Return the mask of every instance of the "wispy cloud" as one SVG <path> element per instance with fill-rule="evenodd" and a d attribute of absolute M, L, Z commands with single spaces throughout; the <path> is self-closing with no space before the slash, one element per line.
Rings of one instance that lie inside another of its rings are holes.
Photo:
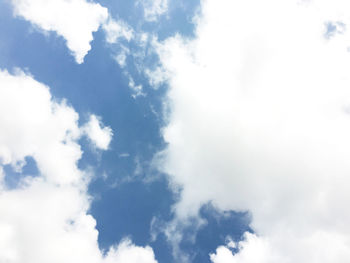
<path fill-rule="evenodd" d="M 156 21 L 161 15 L 165 14 L 168 10 L 168 0 L 141 0 L 136 3 L 143 5 L 144 15 L 144 16 L 147 21 Z"/>

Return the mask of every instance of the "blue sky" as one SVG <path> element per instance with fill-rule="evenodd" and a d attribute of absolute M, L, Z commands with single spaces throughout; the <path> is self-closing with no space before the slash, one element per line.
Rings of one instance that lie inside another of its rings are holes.
<path fill-rule="evenodd" d="M 285 4 L 277 0 L 258 1 L 196 0 L 192 1 L 154 0 L 116 1 L 60 0 L 0 0 L 0 262 L 20 263 L 71 262 L 100 263 L 204 263 L 306 262 L 312 263 L 348 262 L 350 258 L 350 230 L 347 223 L 350 215 L 345 208 L 350 198 L 348 188 L 350 167 L 349 112 L 350 99 L 349 56 L 350 36 L 347 29 L 349 4 L 344 1 L 291 1 Z"/>

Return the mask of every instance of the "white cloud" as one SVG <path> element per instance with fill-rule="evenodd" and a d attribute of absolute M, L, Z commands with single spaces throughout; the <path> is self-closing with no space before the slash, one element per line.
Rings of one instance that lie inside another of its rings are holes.
<path fill-rule="evenodd" d="M 121 20 L 117 21 L 108 15 L 108 9 L 92 1 L 80 0 L 11 0 L 14 8 L 15 15 L 23 18 L 42 30 L 47 31 L 53 31 L 66 40 L 67 46 L 75 58 L 77 63 L 83 63 L 84 58 L 91 48 L 90 42 L 93 40 L 93 32 L 95 32 L 102 26 L 106 34 L 106 39 L 107 43 L 116 43 L 120 38 L 124 38 L 129 42 L 133 37 L 133 29 Z"/>
<path fill-rule="evenodd" d="M 48 88 L 44 85 L 36 81 L 31 77 L 22 72 L 18 72 L 17 75 L 12 75 L 5 71 L 0 71 L 0 123 L 1 127 L 0 146 L 0 159 L 2 164 L 10 164 L 14 166 L 19 163 L 24 161 L 25 156 L 33 156 L 37 164 L 43 175 L 48 181 L 59 184 L 67 184 L 77 182 L 81 179 L 81 171 L 77 170 L 76 163 L 81 155 L 80 146 L 75 142 L 80 136 L 80 131 L 77 123 L 78 119 L 78 115 L 71 107 L 67 106 L 65 101 L 57 102 L 53 101 Z"/>
<path fill-rule="evenodd" d="M 122 50 L 119 54 L 114 57 L 117 62 L 120 66 L 122 68 L 124 68 L 126 66 L 127 52 L 123 51 Z"/>
<path fill-rule="evenodd" d="M 128 41 L 130 41 L 133 37 L 134 33 L 132 28 L 130 28 L 127 24 L 122 21 L 117 21 L 111 18 L 103 25 L 103 29 L 105 30 L 106 34 L 106 41 L 111 44 L 117 42 L 119 38 L 124 38 Z"/>
<path fill-rule="evenodd" d="M 168 126 L 164 130 L 164 137 L 169 146 L 163 154 L 162 170 L 170 174 L 173 184 L 183 186 L 181 199 L 175 208 L 179 221 L 196 215 L 200 206 L 210 200 L 221 210 L 251 211 L 253 219 L 252 226 L 257 235 L 251 235 L 241 244 L 242 252 L 231 256 L 223 247 L 212 258 L 214 262 L 308 262 L 313 263 L 350 262 L 350 212 L 346 208 L 350 198 L 348 189 L 350 169 L 350 117 L 348 110 L 350 103 L 350 78 L 348 71 L 350 64 L 350 55 L 347 50 L 350 45 L 350 35 L 347 29 L 350 21 L 347 11 L 350 7 L 349 1 L 302 1 L 254 0 L 242 1 L 208 0 L 202 2 L 202 16 L 197 19 L 196 39 L 192 40 L 184 39 L 179 36 L 168 39 L 157 47 L 164 69 L 170 77 L 169 104 L 172 108 Z M 330 21 L 343 25 L 340 33 L 325 39 L 325 25 Z M 254 254 L 264 248 L 260 258 L 255 261 Z"/>
<path fill-rule="evenodd" d="M 145 74 L 148 79 L 150 84 L 153 88 L 158 89 L 160 85 L 161 85 L 167 81 L 169 77 L 168 75 L 167 77 L 167 73 L 161 66 L 157 67 L 153 70 L 151 70 L 147 68 L 145 70 Z"/>
<path fill-rule="evenodd" d="M 248 263 L 257 263 L 280 262 L 286 262 L 280 258 L 273 258 L 270 254 L 271 248 L 267 242 L 263 239 L 259 238 L 254 234 L 246 233 L 245 236 L 245 240 L 239 242 L 238 247 L 242 251 L 235 256 L 234 256 L 228 246 L 221 246 L 217 248 L 216 253 L 211 254 L 210 258 L 213 263 L 243 263 L 241 262 Z"/>
<path fill-rule="evenodd" d="M 119 154 L 119 157 L 122 158 L 126 158 L 130 157 L 130 154 L 128 153 L 123 153 Z"/>
<path fill-rule="evenodd" d="M 162 15 L 168 11 L 168 0 L 139 0 L 138 3 L 142 5 L 144 9 L 144 16 L 147 21 L 155 21 Z"/>
<path fill-rule="evenodd" d="M 136 247 L 129 242 L 111 248 L 105 257 L 99 249 L 97 241 L 98 234 L 95 220 L 88 212 L 91 199 L 87 193 L 87 185 L 91 176 L 85 171 L 79 169 L 76 164 L 82 156 L 82 152 L 78 143 L 79 138 L 83 133 L 84 128 L 78 126 L 78 114 L 63 101 L 59 102 L 52 99 L 48 87 L 36 81 L 30 76 L 20 71 L 13 75 L 5 71 L 0 71 L 0 234 L 0 262 L 15 263 L 57 263 L 68 262 L 102 263 L 106 262 L 123 263 L 126 257 L 135 258 L 144 263 L 156 263 L 151 248 Z M 19 187 L 12 189 L 7 189 L 4 177 L 3 165 L 9 165 L 14 166 L 23 161 L 25 157 L 32 157 L 35 161 L 40 174 L 36 177 L 30 177 L 22 173 Z"/>
<path fill-rule="evenodd" d="M 131 263 L 137 263 L 141 262 L 146 263 L 157 263 L 156 259 L 155 261 L 153 250 L 149 247 L 145 247 L 145 248 L 138 247 L 132 244 L 130 240 L 125 240 L 121 242 L 117 248 L 113 248 L 108 252 L 107 257 L 108 258 L 105 263 L 113 263 L 117 262 L 124 263 L 124 262 Z"/>
<path fill-rule="evenodd" d="M 253 234 L 247 233 L 245 235 L 245 239 L 238 243 L 239 253 L 235 254 L 232 253 L 227 246 L 221 246 L 217 248 L 216 253 L 211 254 L 210 258 L 213 263 L 285 263 L 294 262 L 294 260 L 300 260 L 297 262 L 346 262 L 350 255 L 348 243 L 348 236 L 333 232 L 318 232 L 316 231 L 309 236 L 297 237 L 288 234 L 283 236 L 279 233 L 276 235 L 270 236 L 267 238 L 263 237 L 259 237 Z M 282 255 L 281 251 L 285 251 Z"/>
<path fill-rule="evenodd" d="M 98 28 L 108 19 L 108 10 L 100 5 L 89 1 L 83 0 L 11 0 L 14 7 L 15 15 L 22 17 L 41 29 L 45 31 L 54 31 L 65 39 L 67 43 L 67 46 L 74 56 L 77 62 L 78 63 L 82 63 L 85 56 L 91 48 L 90 43 L 93 39 L 92 33 L 98 30 Z"/>
<path fill-rule="evenodd" d="M 92 114 L 88 123 L 87 122 L 83 128 L 83 131 L 88 137 L 95 146 L 95 147 L 100 149 L 103 150 L 107 150 L 111 141 L 113 134 L 112 129 L 109 127 L 103 127 L 103 125 L 100 120 L 100 118 L 95 115 Z"/>

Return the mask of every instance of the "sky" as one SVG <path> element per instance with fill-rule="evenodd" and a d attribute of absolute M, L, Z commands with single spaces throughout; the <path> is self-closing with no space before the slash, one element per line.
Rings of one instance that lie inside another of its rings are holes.
<path fill-rule="evenodd" d="M 74 263 L 288 263 L 292 262 L 325 263 L 350 261 L 349 194 L 350 176 L 350 65 L 349 2 L 344 0 L 264 0 L 113 0 L 0 0 L 0 263 Z"/>

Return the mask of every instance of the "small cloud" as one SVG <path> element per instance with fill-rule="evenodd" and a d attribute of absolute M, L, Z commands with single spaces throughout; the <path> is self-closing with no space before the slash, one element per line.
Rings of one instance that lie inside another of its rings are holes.
<path fill-rule="evenodd" d="M 92 114 L 88 123 L 84 125 L 83 129 L 83 133 L 89 138 L 96 148 L 103 150 L 107 150 L 111 141 L 113 134 L 112 129 L 109 127 L 103 127 L 103 125 L 100 120 L 97 116 Z"/>
<path fill-rule="evenodd" d="M 118 64 L 119 64 L 121 68 L 124 68 L 126 65 L 126 59 L 128 55 L 130 52 L 130 51 L 127 47 L 123 46 L 121 46 L 121 51 L 115 56 L 114 57 L 114 58 Z"/>
<path fill-rule="evenodd" d="M 119 20 L 119 21 L 114 20 L 113 18 L 109 18 L 107 22 L 103 26 L 103 28 L 106 34 L 106 41 L 111 44 L 116 43 L 120 38 L 124 38 L 128 41 L 130 41 L 133 37 L 133 33 L 134 35 L 133 29 L 128 26 L 125 22 Z"/>
<path fill-rule="evenodd" d="M 168 11 L 168 0 L 145 0 L 141 1 L 138 1 L 137 4 L 141 4 L 143 7 L 144 12 L 144 16 L 147 21 L 153 22 L 157 20 L 158 20 L 159 17 Z"/>
<path fill-rule="evenodd" d="M 128 153 L 123 153 L 119 154 L 119 157 L 122 158 L 126 158 L 130 157 L 130 154 Z"/>

